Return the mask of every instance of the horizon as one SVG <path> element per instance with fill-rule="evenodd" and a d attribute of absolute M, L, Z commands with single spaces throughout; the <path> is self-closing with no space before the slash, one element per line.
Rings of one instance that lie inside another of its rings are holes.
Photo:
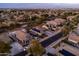
<path fill-rule="evenodd" d="M 69 3 L 0 3 L 0 8 L 23 8 L 34 9 L 45 8 L 49 8 L 47 9 L 51 8 L 79 8 L 78 5 L 79 7 L 79 4 Z"/>

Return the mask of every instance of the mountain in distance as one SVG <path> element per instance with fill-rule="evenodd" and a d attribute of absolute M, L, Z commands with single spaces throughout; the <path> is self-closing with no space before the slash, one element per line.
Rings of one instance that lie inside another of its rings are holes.
<path fill-rule="evenodd" d="M 36 8 L 34 9 L 41 8 L 79 8 L 79 4 L 75 4 L 74 2 L 74 4 L 70 3 L 71 4 L 67 3 L 0 3 L 0 8 L 26 8 L 31 9 Z"/>

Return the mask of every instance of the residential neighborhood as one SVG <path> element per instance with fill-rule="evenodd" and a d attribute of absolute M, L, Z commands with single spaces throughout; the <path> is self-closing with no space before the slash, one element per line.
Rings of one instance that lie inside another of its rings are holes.
<path fill-rule="evenodd" d="M 3 8 L 5 9 L 0 9 L 0 42 L 4 42 L 5 43 L 0 43 L 0 55 L 5 56 L 79 56 L 79 9 L 15 9 Z"/>

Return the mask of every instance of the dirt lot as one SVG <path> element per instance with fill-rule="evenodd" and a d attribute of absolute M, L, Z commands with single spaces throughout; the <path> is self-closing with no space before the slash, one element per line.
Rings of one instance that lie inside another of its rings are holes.
<path fill-rule="evenodd" d="M 8 33 L 4 32 L 6 33 L 1 33 L 0 36 L 0 41 L 5 41 L 3 42 L 10 43 L 11 41 L 12 40 L 8 37 Z"/>

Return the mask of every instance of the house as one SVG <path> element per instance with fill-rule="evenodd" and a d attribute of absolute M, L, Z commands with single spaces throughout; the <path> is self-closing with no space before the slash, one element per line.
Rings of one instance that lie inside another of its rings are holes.
<path fill-rule="evenodd" d="M 79 34 L 79 23 L 75 31 L 78 36 Z"/>
<path fill-rule="evenodd" d="M 29 43 L 29 39 L 32 38 L 30 36 L 25 29 L 21 28 L 19 28 L 14 31 L 9 33 L 9 37 L 15 41 L 19 42 L 22 46 L 23 44 L 23 46 L 28 44 Z"/>
<path fill-rule="evenodd" d="M 47 21 L 47 24 L 50 25 L 55 26 L 55 27 L 64 23 L 65 21 L 65 19 L 57 18 L 56 19 L 49 21 Z"/>
<path fill-rule="evenodd" d="M 67 20 L 72 21 L 72 19 L 76 16 L 69 16 L 68 15 Z"/>
<path fill-rule="evenodd" d="M 24 19 L 24 15 L 20 15 L 18 16 L 14 16 L 14 19 L 17 21 L 23 21 Z"/>
<path fill-rule="evenodd" d="M 48 29 L 55 31 L 57 29 L 57 25 L 58 25 L 55 21 L 51 20 L 52 21 L 47 21 L 46 26 L 47 24 Z"/>
<path fill-rule="evenodd" d="M 59 47 L 55 49 L 59 50 L 58 51 L 57 55 L 64 56 L 62 55 L 67 56 L 78 56 L 79 55 L 79 51 L 78 53 L 79 50 L 77 47 L 76 49 L 76 45 L 75 47 L 73 43 L 71 45 L 71 42 L 67 43 L 68 42 L 61 42 Z"/>
<path fill-rule="evenodd" d="M 65 21 L 65 19 L 60 18 L 56 18 L 54 21 L 59 25 L 63 24 Z"/>
<path fill-rule="evenodd" d="M 57 26 L 58 25 L 55 21 L 51 20 L 53 21 L 47 21 L 46 25 L 47 24 L 48 26 L 52 25 L 50 26 Z"/>
<path fill-rule="evenodd" d="M 79 24 L 76 29 L 75 28 L 74 32 L 70 33 L 69 36 L 68 40 L 73 42 L 74 43 L 78 44 L 79 42 Z"/>
<path fill-rule="evenodd" d="M 73 33 L 72 32 L 69 36 L 68 40 L 76 44 L 78 44 L 79 42 L 79 36 L 77 34 Z"/>

